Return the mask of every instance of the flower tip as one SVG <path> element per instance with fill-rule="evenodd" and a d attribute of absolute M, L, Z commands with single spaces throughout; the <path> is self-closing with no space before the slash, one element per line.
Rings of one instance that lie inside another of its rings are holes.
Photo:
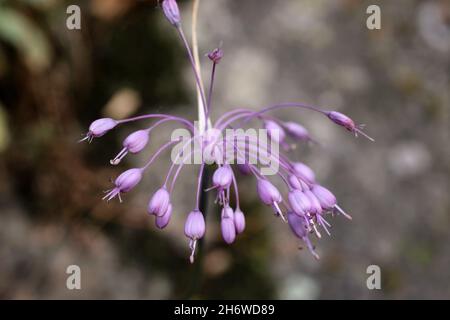
<path fill-rule="evenodd" d="M 163 12 L 165 16 L 170 23 L 176 27 L 179 27 L 181 20 L 178 4 L 177 4 L 176 0 L 163 0 L 162 5 Z"/>
<path fill-rule="evenodd" d="M 223 50 L 220 48 L 215 48 L 215 49 L 207 54 L 208 57 L 213 63 L 218 64 L 222 58 L 223 56 Z"/>

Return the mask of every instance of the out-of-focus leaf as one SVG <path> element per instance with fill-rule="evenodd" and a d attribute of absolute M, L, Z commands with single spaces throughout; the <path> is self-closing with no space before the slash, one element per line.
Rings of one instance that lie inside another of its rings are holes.
<path fill-rule="evenodd" d="M 10 43 L 17 48 L 27 65 L 32 71 L 37 72 L 44 70 L 50 64 L 51 58 L 51 49 L 48 40 L 42 31 L 29 19 L 21 13 L 9 8 L 2 7 L 0 10 L 0 37 L 1 39 Z"/>
<path fill-rule="evenodd" d="M 6 117 L 7 116 L 5 111 L 1 103 L 0 104 L 0 152 L 4 151 L 8 146 L 10 141 L 10 134 Z"/>

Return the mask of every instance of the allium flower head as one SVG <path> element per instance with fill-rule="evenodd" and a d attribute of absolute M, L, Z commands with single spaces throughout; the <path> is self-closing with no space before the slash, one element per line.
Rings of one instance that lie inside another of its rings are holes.
<path fill-rule="evenodd" d="M 239 182 L 234 169 L 245 175 L 252 176 L 256 179 L 256 191 L 261 202 L 272 208 L 276 216 L 287 222 L 294 235 L 305 243 L 312 255 L 319 258 L 310 240 L 311 235 L 321 238 L 320 227 L 329 235 L 330 223 L 326 220 L 327 216 L 333 216 L 338 213 L 347 218 L 352 219 L 338 204 L 336 197 L 326 188 L 318 184 L 314 170 L 288 152 L 294 149 L 285 141 L 294 142 L 294 146 L 299 143 L 314 141 L 307 130 L 295 119 L 286 121 L 268 114 L 284 108 L 308 110 L 328 119 L 356 135 L 360 134 L 372 140 L 351 118 L 337 111 L 329 111 L 316 107 L 299 103 L 281 103 L 266 107 L 256 111 L 250 108 L 238 108 L 225 112 L 216 119 L 211 118 L 215 73 L 224 54 L 219 47 L 206 55 L 212 63 L 208 95 L 199 72 L 200 67 L 183 30 L 178 6 L 176 0 L 162 0 L 162 7 L 164 15 L 175 28 L 183 44 L 190 62 L 198 94 L 198 121 L 168 114 L 146 114 L 126 119 L 116 120 L 109 118 L 98 119 L 91 124 L 87 134 L 82 140 L 92 141 L 93 138 L 100 137 L 120 124 L 146 120 L 156 120 L 153 124 L 131 133 L 123 142 L 122 148 L 112 160 L 110 164 L 117 165 L 128 154 L 137 154 L 150 145 L 149 138 L 153 130 L 167 122 L 173 122 L 179 125 L 189 137 L 172 139 L 168 137 L 166 142 L 159 146 L 151 157 L 142 167 L 127 170 L 118 176 L 114 183 L 114 189 L 108 190 L 104 199 L 110 200 L 117 196 L 121 202 L 121 194 L 128 192 L 138 184 L 147 170 L 165 152 L 172 148 L 172 157 L 163 184 L 153 195 L 148 203 L 147 210 L 150 215 L 154 216 L 156 227 L 162 230 L 168 226 L 173 210 L 171 198 L 174 194 L 181 171 L 194 157 L 194 164 L 199 165 L 192 211 L 187 215 L 184 230 L 191 250 L 190 261 L 193 262 L 198 241 L 204 237 L 206 230 L 205 218 L 207 213 L 201 200 L 210 192 L 216 193 L 216 204 L 221 207 L 220 226 L 223 240 L 230 245 L 245 230 L 246 222 L 244 214 L 240 208 Z M 245 129 L 265 129 L 262 141 L 259 137 L 242 135 Z M 212 180 L 204 171 L 214 169 Z M 249 124 L 257 121 L 257 127 L 248 128 Z M 230 154 L 234 157 L 230 162 L 227 158 Z M 268 163 L 271 170 L 265 170 Z M 203 189 L 212 184 L 209 189 Z"/>

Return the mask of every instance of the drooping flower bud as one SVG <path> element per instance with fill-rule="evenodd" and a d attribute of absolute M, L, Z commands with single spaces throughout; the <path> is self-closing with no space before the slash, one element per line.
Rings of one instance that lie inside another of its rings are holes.
<path fill-rule="evenodd" d="M 180 23 L 181 19 L 178 5 L 176 1 L 177 0 L 163 0 L 162 4 L 162 8 L 165 16 L 172 25 L 176 26 L 176 27 L 180 25 Z"/>
<path fill-rule="evenodd" d="M 202 238 L 204 236 L 205 232 L 205 221 L 202 213 L 198 210 L 195 210 L 190 212 L 186 220 L 185 225 L 184 232 L 187 237 L 193 240 L 197 240 Z"/>
<path fill-rule="evenodd" d="M 155 222 L 156 226 L 160 229 L 162 229 L 166 227 L 170 221 L 172 213 L 172 206 L 173 205 L 169 204 L 166 212 L 161 216 L 156 216 Z"/>
<path fill-rule="evenodd" d="M 218 64 L 222 58 L 223 56 L 223 50 L 220 48 L 215 48 L 215 49 L 207 54 L 208 58 L 216 64 Z"/>
<path fill-rule="evenodd" d="M 258 179 L 257 186 L 257 192 L 261 200 L 264 204 L 272 206 L 276 214 L 282 218 L 286 223 L 286 220 L 280 207 L 279 208 L 279 203 L 282 202 L 282 197 L 280 193 L 277 188 L 266 179 Z"/>
<path fill-rule="evenodd" d="M 163 216 L 166 212 L 168 208 L 170 201 L 170 196 L 167 190 L 163 187 L 156 191 L 149 202 L 147 210 L 149 214 L 155 215 L 158 216 Z"/>
<path fill-rule="evenodd" d="M 235 210 L 234 215 L 234 223 L 236 230 L 237 234 L 241 234 L 244 231 L 246 223 L 244 214 L 239 208 Z"/>
<path fill-rule="evenodd" d="M 290 184 L 291 188 L 302 191 L 306 190 L 310 190 L 309 189 L 308 185 L 296 176 L 294 175 L 290 175 L 288 178 L 289 186 Z"/>
<path fill-rule="evenodd" d="M 123 149 L 119 152 L 115 158 L 110 161 L 111 164 L 115 165 L 119 164 L 122 159 L 126 156 L 128 152 L 135 154 L 143 150 L 147 144 L 149 140 L 149 132 L 148 128 L 143 130 L 139 130 L 134 132 L 127 136 L 123 143 Z"/>
<path fill-rule="evenodd" d="M 332 209 L 336 204 L 337 202 L 336 197 L 329 190 L 322 186 L 316 184 L 316 185 L 313 186 L 311 190 L 314 195 L 315 195 L 323 209 L 328 210 Z"/>
<path fill-rule="evenodd" d="M 343 127 L 354 134 L 356 137 L 358 133 L 362 135 L 371 141 L 375 140 L 369 136 L 364 132 L 361 130 L 366 126 L 362 124 L 356 125 L 355 123 L 352 119 L 345 115 L 339 112 L 335 111 L 331 111 L 326 113 L 327 117 L 335 123 Z"/>
<path fill-rule="evenodd" d="M 287 215 L 288 224 L 295 235 L 299 238 L 304 241 L 310 252 L 316 259 L 319 259 L 319 255 L 315 252 L 314 248 L 308 237 L 308 226 L 303 218 L 292 212 L 288 212 Z"/>
<path fill-rule="evenodd" d="M 321 206 L 319 201 L 315 195 L 309 190 L 306 190 L 304 193 L 308 198 L 310 202 L 311 206 L 309 210 L 310 213 L 318 215 L 322 213 L 322 206 Z"/>
<path fill-rule="evenodd" d="M 117 177 L 114 183 L 116 187 L 111 190 L 109 190 L 107 194 L 102 198 L 107 200 L 107 201 L 111 200 L 117 195 L 121 203 L 122 202 L 120 194 L 128 192 L 138 184 L 142 178 L 142 169 L 138 168 L 134 168 L 125 171 Z"/>
<path fill-rule="evenodd" d="M 311 209 L 311 203 L 308 197 L 301 191 L 297 190 L 292 190 L 294 191 L 289 192 L 288 198 L 292 209 L 296 214 L 303 216 Z"/>
<path fill-rule="evenodd" d="M 264 127 L 267 131 L 268 136 L 275 142 L 280 143 L 282 143 L 285 139 L 286 134 L 284 130 L 279 124 L 274 121 L 270 120 L 266 120 L 265 122 L 264 120 Z"/>
<path fill-rule="evenodd" d="M 257 191 L 260 198 L 263 203 L 267 205 L 273 205 L 274 203 L 278 203 L 282 201 L 282 197 L 280 193 L 276 187 L 266 179 L 258 179 L 257 184 Z"/>
<path fill-rule="evenodd" d="M 85 137 L 79 141 L 89 140 L 87 141 L 91 142 L 94 138 L 100 137 L 107 133 L 107 132 L 115 127 L 118 123 L 116 120 L 109 118 L 102 118 L 92 122 L 90 126 L 89 125 L 89 130 Z"/>
<path fill-rule="evenodd" d="M 190 212 L 186 220 L 184 230 L 185 235 L 191 240 L 189 245 L 191 250 L 190 261 L 192 263 L 194 262 L 194 258 L 197 240 L 202 238 L 204 236 L 206 227 L 205 226 L 205 222 L 203 214 L 199 210 L 195 210 Z"/>
<path fill-rule="evenodd" d="M 313 170 L 308 166 L 306 164 L 299 162 L 295 162 L 297 163 L 293 163 L 293 168 L 294 172 L 299 178 L 304 180 L 309 183 L 314 183 L 315 181 L 315 174 Z"/>
<path fill-rule="evenodd" d="M 299 140 L 303 141 L 307 141 L 311 140 L 310 134 L 309 134 L 308 130 L 301 125 L 297 123 L 293 122 L 285 122 L 284 125 L 288 134 L 292 137 Z"/>
<path fill-rule="evenodd" d="M 335 212 L 338 212 L 348 219 L 352 220 L 352 217 L 348 214 L 341 208 L 337 205 L 337 200 L 333 193 L 324 187 L 319 185 L 314 185 L 311 190 L 311 191 L 315 196 L 324 210 L 332 210 L 336 209 L 337 211 Z"/>
<path fill-rule="evenodd" d="M 214 187 L 218 188 L 219 190 L 223 190 L 228 188 L 231 185 L 233 177 L 232 169 L 227 165 L 220 167 L 214 172 L 212 180 L 213 182 Z"/>
<path fill-rule="evenodd" d="M 221 222 L 221 228 L 222 236 L 224 240 L 227 244 L 229 244 L 233 243 L 236 237 L 236 227 L 234 223 L 234 214 L 233 210 L 229 207 L 226 207 L 222 209 Z"/>

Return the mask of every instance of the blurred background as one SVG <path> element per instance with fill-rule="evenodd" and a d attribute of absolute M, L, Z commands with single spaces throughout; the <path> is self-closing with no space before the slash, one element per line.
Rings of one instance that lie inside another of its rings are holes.
<path fill-rule="evenodd" d="M 151 137 L 151 147 L 138 156 L 128 156 L 120 166 L 112 167 L 108 161 L 120 150 L 122 139 L 132 131 L 148 126 L 146 121 L 118 128 L 89 145 L 77 143 L 93 120 L 102 117 L 122 118 L 150 112 L 170 113 L 196 119 L 195 87 L 186 56 L 174 29 L 167 23 L 156 1 L 118 0 L 62 1 L 56 0 L 0 0 L 0 299 L 102 298 L 111 299 L 219 298 L 350 299 L 450 298 L 449 109 L 450 3 L 446 1 L 272 0 L 215 0 L 201 1 L 198 32 L 204 79 L 211 69 L 204 55 L 222 42 L 225 56 L 218 67 L 213 118 L 236 106 L 256 108 L 287 100 L 334 108 L 367 125 L 367 132 L 377 139 L 375 143 L 356 138 L 322 117 L 302 111 L 277 111 L 281 119 L 295 119 L 306 126 L 322 146 L 300 146 L 291 157 L 312 166 L 320 182 L 337 194 L 340 204 L 354 217 L 352 222 L 339 217 L 332 219 L 332 236 L 314 242 L 322 260 L 315 261 L 284 224 L 256 199 L 255 180 L 238 176 L 248 228 L 231 247 L 222 243 L 217 210 L 211 205 L 202 259 L 192 266 L 188 261 L 189 252 L 183 230 L 184 219 L 194 204 L 195 171 L 188 168 L 175 188 L 173 220 L 164 231 L 158 230 L 146 212 L 147 199 L 162 184 L 170 157 L 158 161 L 139 186 L 124 196 L 124 203 L 101 201 L 103 190 L 110 189 L 111 180 L 127 168 L 141 165 L 168 136 L 174 127 L 167 126 Z M 373 264 L 381 266 L 382 290 L 366 289 L 366 267 Z M 81 30 L 66 29 L 66 8 L 72 3 L 81 6 Z M 373 3 L 381 6 L 381 30 L 366 29 L 366 8 Z M 81 290 L 66 289 L 66 267 L 73 264 L 81 266 Z M 190 35 L 191 1 L 180 1 L 185 29 Z"/>

